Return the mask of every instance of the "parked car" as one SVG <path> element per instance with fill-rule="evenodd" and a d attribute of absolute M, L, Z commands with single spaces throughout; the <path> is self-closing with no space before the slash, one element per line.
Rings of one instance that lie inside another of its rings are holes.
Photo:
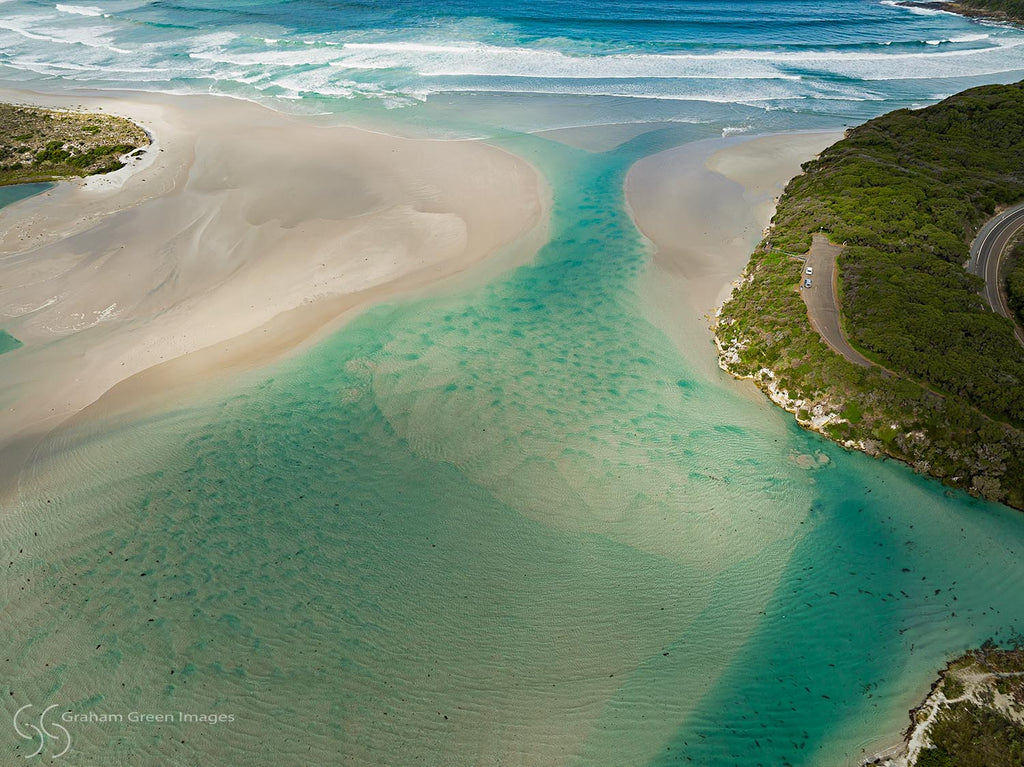
<path fill-rule="evenodd" d="M 812 286 L 812 280 L 810 279 L 805 279 L 803 283 L 803 287 L 806 288 L 811 288 Z"/>
<path fill-rule="evenodd" d="M 813 273 L 813 267 L 809 266 L 807 266 L 804 272 L 808 275 L 812 275 Z"/>

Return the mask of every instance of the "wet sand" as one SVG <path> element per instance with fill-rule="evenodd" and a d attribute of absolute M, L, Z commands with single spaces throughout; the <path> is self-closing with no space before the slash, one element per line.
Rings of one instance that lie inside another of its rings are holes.
<path fill-rule="evenodd" d="M 160 398 L 171 388 L 266 363 L 307 343 L 366 305 L 463 278 L 482 262 L 499 254 L 501 265 L 529 261 L 544 238 L 547 192 L 539 175 L 527 162 L 481 142 L 407 140 L 345 127 L 328 127 L 232 99 L 135 94 L 83 98 L 4 91 L 1 100 L 55 107 L 78 107 L 129 116 L 148 130 L 155 142 L 136 164 L 108 176 L 63 183 L 51 191 L 4 209 L 0 216 L 0 326 L 25 343 L 0 366 L 0 455 L 4 455 L 0 492 L 6 490 L 38 438 L 103 397 L 99 409 L 121 408 L 141 397 Z"/>
<path fill-rule="evenodd" d="M 812 132 L 750 137 L 734 137 L 696 142 L 643 158 L 632 167 L 625 182 L 627 202 L 635 223 L 656 250 L 642 286 L 642 298 L 649 318 L 669 334 L 696 367 L 717 378 L 718 372 L 709 326 L 717 308 L 726 301 L 775 210 L 775 202 L 791 178 L 801 172 L 800 166 L 843 136 L 840 132 Z"/>

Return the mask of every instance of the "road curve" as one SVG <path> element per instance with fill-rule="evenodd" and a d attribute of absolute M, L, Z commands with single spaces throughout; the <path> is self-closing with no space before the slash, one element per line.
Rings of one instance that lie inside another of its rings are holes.
<path fill-rule="evenodd" d="M 981 277 L 985 280 L 983 295 L 993 310 L 1013 320 L 999 278 L 999 269 L 1001 257 L 1011 239 L 1024 225 L 1024 203 L 1010 208 L 989 220 L 981 229 L 972 244 L 968 271 Z M 1024 329 L 1017 325 L 1016 330 L 1016 337 L 1024 344 Z"/>

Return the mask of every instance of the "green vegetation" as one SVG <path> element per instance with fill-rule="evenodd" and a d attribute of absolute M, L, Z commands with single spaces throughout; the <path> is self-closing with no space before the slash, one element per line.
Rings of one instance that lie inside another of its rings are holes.
<path fill-rule="evenodd" d="M 124 167 L 118 157 L 149 144 L 148 136 L 139 126 L 123 118 L 104 115 L 64 112 L 0 104 L 0 185 L 47 181 L 105 173 Z"/>
<path fill-rule="evenodd" d="M 957 487 L 1024 508 L 1024 350 L 1014 338 L 1012 322 L 990 311 L 979 294 L 982 282 L 964 270 L 974 232 L 998 207 L 1024 199 L 1024 84 L 974 88 L 921 111 L 897 110 L 849 131 L 847 137 L 804 166 L 805 174 L 791 181 L 779 203 L 770 236 L 752 256 L 744 281 L 722 311 L 718 334 L 725 364 L 736 374 L 753 377 L 765 389 L 771 380 L 810 413 L 836 414 L 819 420 L 821 430 L 836 440 L 874 454 L 898 458 Z M 796 288 L 802 264 L 779 251 L 804 252 L 818 230 L 847 246 L 839 260 L 843 325 L 854 347 L 897 375 L 856 367 L 830 350 L 808 324 L 806 308 Z"/>
<path fill-rule="evenodd" d="M 957 5 L 968 11 L 972 11 L 980 14 L 1006 18 L 1012 20 L 1020 21 L 1024 20 L 1024 0 L 959 0 Z"/>
<path fill-rule="evenodd" d="M 1024 676 L 1024 650 L 1019 649 L 1020 637 L 1014 642 L 1018 649 L 999 649 L 990 642 L 951 663 L 946 669 L 941 689 L 947 699 L 965 697 L 961 700 L 941 703 L 935 718 L 926 731 L 929 747 L 921 750 L 915 762 L 916 767 L 1020 767 L 1024 762 Z M 957 693 L 951 696 L 950 689 Z"/>
<path fill-rule="evenodd" d="M 1020 323 L 1024 325 L 1024 242 L 1017 244 L 1009 254 L 1006 265 L 1005 287 L 1007 295 L 1007 300 L 1011 311 Z"/>
<path fill-rule="evenodd" d="M 958 698 L 964 694 L 965 690 L 965 686 L 958 676 L 951 675 L 947 675 L 943 682 L 942 689 L 943 694 L 949 699 L 953 699 Z"/>
<path fill-rule="evenodd" d="M 1024 351 L 1013 337 L 1011 324 L 988 310 L 980 294 L 981 281 L 963 270 L 974 231 L 998 206 L 1024 199 L 1024 84 L 1020 85 L 977 89 L 922 111 L 899 110 L 862 126 L 806 166 L 807 173 L 790 184 L 788 205 L 780 205 L 774 238 L 782 249 L 808 249 L 812 232 L 823 228 L 833 241 L 849 243 L 840 260 L 845 326 L 854 345 L 890 366 L 943 392 L 961 395 L 994 418 L 1024 424 Z M 936 351 L 936 340 L 942 338 L 941 354 Z"/>
<path fill-rule="evenodd" d="M 1024 727 L 997 711 L 972 703 L 964 703 L 942 709 L 928 731 L 932 747 L 922 750 L 916 761 L 917 767 L 1020 767 L 1024 762 Z"/>
<path fill-rule="evenodd" d="M 0 355 L 18 348 L 22 346 L 22 342 L 3 330 L 0 330 Z"/>

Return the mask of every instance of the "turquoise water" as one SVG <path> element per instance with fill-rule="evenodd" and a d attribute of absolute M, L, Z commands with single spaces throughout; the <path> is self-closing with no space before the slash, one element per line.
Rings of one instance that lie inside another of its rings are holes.
<path fill-rule="evenodd" d="M 341 113 L 347 116 L 468 135 L 616 122 L 722 123 L 732 131 L 808 126 L 808 122 L 855 123 L 897 106 L 922 105 L 971 85 L 1024 78 L 1024 31 L 974 23 L 943 12 L 895 7 L 894 0 L 599 0 L 431 1 L 235 0 L 231 2 L 104 0 L 54 4 L 40 0 L 8 0 L 0 23 L 0 78 L 22 83 L 222 94 L 260 100 L 286 110 Z"/>
<path fill-rule="evenodd" d="M 50 183 L 34 183 L 30 184 L 19 184 L 8 186 L 0 186 L 0 208 L 41 193 L 54 186 Z"/>
<path fill-rule="evenodd" d="M 47 183 L 37 183 L 35 184 L 21 184 L 9 186 L 0 186 L 0 208 L 1 208 L 45 191 L 54 185 Z M 4 330 L 0 330 L 0 355 L 23 346 L 21 342 Z"/>
<path fill-rule="evenodd" d="M 11 0 L 0 23 L 0 75 L 7 84 L 63 88 L 87 85 L 230 93 L 296 111 L 327 111 L 397 127 L 487 136 L 536 164 L 553 189 L 551 238 L 533 263 L 478 288 L 375 308 L 303 355 L 154 414 L 78 424 L 43 444 L 22 480 L 20 502 L 0 519 L 4 626 L 0 641 L 9 713 L 28 703 L 85 713 L 184 712 L 232 715 L 231 723 L 67 722 L 73 743 L 65 764 L 654 765 L 843 765 L 888 744 L 947 656 L 991 637 L 1009 639 L 1024 616 L 1023 515 L 957 495 L 896 465 L 853 455 L 796 428 L 790 417 L 680 350 L 641 310 L 650 254 L 625 212 L 621 182 L 632 163 L 661 149 L 722 134 L 841 125 L 979 83 L 1020 78 L 1021 32 L 859 0 L 774 2 L 411 4 L 116 2 L 77 6 Z M 579 151 L 544 136 L 545 129 L 629 123 L 631 139 L 606 152 Z M 34 747 L 12 735 L 0 745 L 12 757 Z"/>
<path fill-rule="evenodd" d="M 5 613 L 20 630 L 3 641 L 16 700 L 59 703 L 77 712 L 200 711 L 233 714 L 235 722 L 213 726 L 75 723 L 69 764 L 126 764 L 141 754 L 185 763 L 274 764 L 831 764 L 851 762 L 880 727 L 891 736 L 946 655 L 991 636 L 1008 637 L 1024 607 L 1017 546 L 1024 531 L 1021 515 L 953 495 L 901 468 L 846 453 L 792 426 L 787 416 L 697 373 L 661 332 L 638 316 L 636 285 L 649 257 L 621 204 L 622 177 L 635 158 L 699 134 L 694 127 L 645 136 L 601 157 L 526 137 L 508 143 L 547 170 L 555 192 L 551 240 L 532 265 L 470 293 L 374 309 L 316 349 L 222 395 L 145 421 L 82 425 L 40 455 L 23 488 L 26 503 L 2 536 L 8 571 Z"/>
<path fill-rule="evenodd" d="M 8 186 L 0 186 L 0 208 L 41 193 L 53 187 L 51 183 L 34 183 L 32 184 L 20 184 Z M 21 341 L 0 328 L 0 355 L 23 346 Z"/>
<path fill-rule="evenodd" d="M 20 347 L 22 345 L 20 341 L 5 331 L 0 330 L 0 354 L 2 354 Z"/>

